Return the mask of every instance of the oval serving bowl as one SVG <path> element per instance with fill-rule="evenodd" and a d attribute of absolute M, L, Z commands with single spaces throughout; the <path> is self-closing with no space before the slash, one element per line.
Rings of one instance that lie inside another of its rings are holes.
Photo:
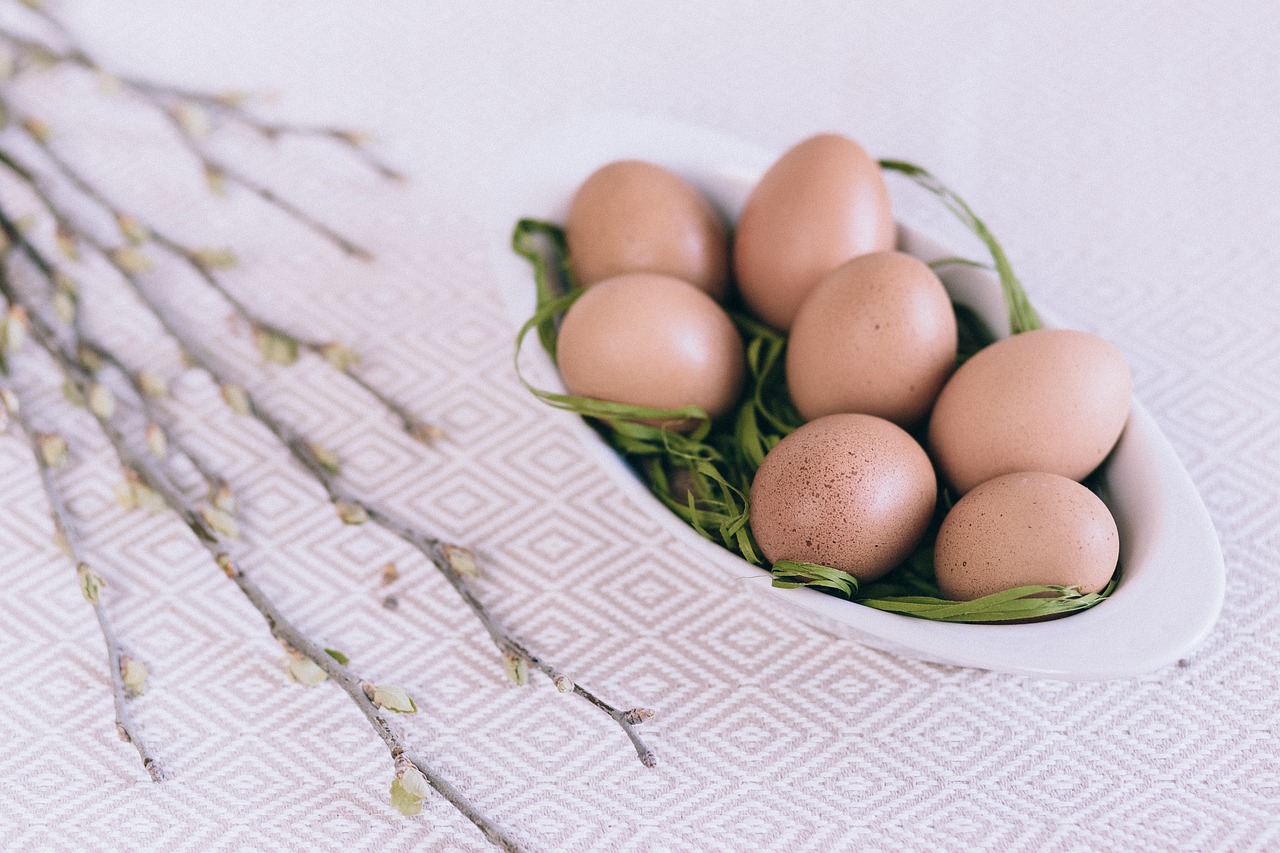
<path fill-rule="evenodd" d="M 771 607 L 786 611 L 808 626 L 888 652 L 926 661 L 1071 680 L 1098 680 L 1139 676 L 1181 659 L 1205 638 L 1219 615 L 1225 591 L 1225 572 L 1218 540 L 1204 505 L 1174 451 L 1144 407 L 1135 400 L 1125 431 L 1107 464 L 1105 496 L 1120 529 L 1122 577 L 1111 597 L 1094 608 L 1052 621 L 1018 625 L 942 623 L 880 611 L 809 589 L 775 589 L 768 573 L 703 538 L 658 502 L 624 462 L 577 415 L 548 408 L 548 417 L 559 417 L 634 501 L 694 555 L 723 571 L 726 583 L 748 589 Z M 597 167 L 616 159 L 639 158 L 665 165 L 701 189 L 729 221 L 735 221 L 753 185 L 779 154 L 727 134 L 653 118 L 611 114 L 580 118 L 551 128 L 521 144 L 498 171 L 491 193 L 488 246 L 502 296 L 516 329 L 534 312 L 535 296 L 531 268 L 509 248 L 516 220 L 529 217 L 564 223 L 573 191 Z M 997 278 L 983 269 L 948 265 L 939 274 L 954 299 L 975 309 L 999 336 L 1008 335 L 1009 327 Z M 564 391 L 550 358 L 534 343 L 526 346 L 521 360 L 530 381 L 549 390 Z M 900 223 L 897 247 L 927 262 L 957 255 Z"/>

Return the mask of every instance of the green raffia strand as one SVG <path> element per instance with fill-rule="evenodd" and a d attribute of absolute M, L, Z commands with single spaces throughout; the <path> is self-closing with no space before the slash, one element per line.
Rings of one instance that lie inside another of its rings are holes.
<path fill-rule="evenodd" d="M 813 587 L 833 590 L 846 598 L 853 599 L 858 589 L 858 580 L 845 572 L 819 564 L 786 560 L 779 560 L 771 566 L 773 577 L 772 585 L 777 588 L 790 589 L 801 587 Z"/>
<path fill-rule="evenodd" d="M 519 331 L 516 344 L 516 371 L 527 388 L 546 403 L 598 421 L 606 442 L 631 461 L 656 497 L 701 535 L 759 566 L 765 562 L 749 530 L 749 483 L 767 451 L 802 423 L 785 387 L 785 336 L 740 311 L 729 312 L 744 340 L 747 364 L 746 392 L 736 412 L 716 426 L 700 408 L 659 410 L 548 392 L 531 386 L 519 371 L 519 354 L 525 337 L 536 328 L 542 346 L 555 363 L 558 320 L 583 290 L 572 279 L 563 229 L 552 223 L 524 218 L 517 223 L 512 240 L 513 249 L 533 265 L 538 309 Z M 1024 621 L 1076 612 L 1095 605 L 1113 591 L 1120 569 L 1105 590 L 1090 594 L 1060 586 L 1026 586 L 963 603 L 942 599 L 933 573 L 933 542 L 940 517 L 955 501 L 946 488 L 940 495 L 938 516 L 925 540 L 903 563 L 878 581 L 861 584 L 849 574 L 824 565 L 782 560 L 770 567 L 774 586 L 784 588 L 809 587 L 877 609 L 938 621 L 988 623 Z M 1013 333 L 1040 328 L 1040 322 L 998 241 L 962 199 L 926 170 L 902 161 L 884 160 L 881 167 L 904 174 L 939 198 L 988 248 L 1001 283 Z M 958 365 L 996 338 L 973 309 L 953 302 L 959 332 Z M 642 421 L 696 419 L 697 427 L 685 436 Z M 930 264 L 935 269 L 950 264 L 989 268 L 986 264 L 952 256 Z"/>
<path fill-rule="evenodd" d="M 1108 597 L 1117 582 L 1114 578 L 1101 592 L 1084 594 L 1074 587 L 1043 585 L 1028 585 L 996 593 L 969 601 L 951 601 L 931 596 L 889 596 L 878 598 L 856 598 L 859 603 L 876 609 L 939 621 L 982 623 L 1020 621 L 1067 614 L 1091 607 Z"/>
<path fill-rule="evenodd" d="M 815 587 L 871 608 L 937 621 L 980 623 L 1022 621 L 1066 614 L 1091 607 L 1107 597 L 1117 584 L 1115 578 L 1099 593 L 1082 594 L 1076 588 L 1050 585 L 1026 585 L 969 601 L 952 601 L 941 597 L 933 576 L 932 547 L 923 546 L 889 577 L 861 587 L 856 579 L 841 571 L 817 564 L 788 561 L 780 561 L 772 566 L 773 586 L 788 589 L 804 586 Z"/>
<path fill-rule="evenodd" d="M 940 269 L 949 266 L 966 266 L 991 271 L 995 271 L 992 265 L 966 258 L 955 256 L 941 258 L 930 262 L 926 265 L 935 273 Z"/>
<path fill-rule="evenodd" d="M 746 342 L 745 348 L 747 367 L 746 393 L 733 420 L 734 428 L 730 445 L 742 467 L 753 474 L 768 451 L 802 422 L 786 390 L 785 369 L 786 336 L 742 313 L 734 312 L 731 317 Z"/>
<path fill-rule="evenodd" d="M 535 316 L 540 342 L 554 363 L 556 364 L 557 318 L 582 291 L 573 279 L 568 260 L 567 245 L 563 229 L 553 224 L 526 218 L 517 223 L 512 236 L 512 248 L 533 266 L 535 275 L 537 312 Z M 549 243 L 553 252 L 549 253 L 540 245 L 539 240 Z M 563 293 L 564 305 L 551 304 Z M 553 276 L 565 283 L 558 289 L 553 282 Z M 552 258 L 560 258 L 557 266 Z"/>
<path fill-rule="evenodd" d="M 927 170 L 908 162 L 895 160 L 882 160 L 878 162 L 883 169 L 901 173 L 941 200 L 945 207 L 979 238 L 988 248 L 1001 283 L 1013 335 L 1040 328 L 1041 324 L 1021 283 L 1014 273 L 1004 250 L 985 224 L 961 198 Z"/>

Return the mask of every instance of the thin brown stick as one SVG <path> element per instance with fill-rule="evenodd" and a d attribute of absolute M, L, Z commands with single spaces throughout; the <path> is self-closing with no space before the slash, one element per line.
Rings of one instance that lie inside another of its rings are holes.
<path fill-rule="evenodd" d="M 159 108 L 169 110 L 184 104 L 195 104 L 246 127 L 272 142 L 284 137 L 311 138 L 333 142 L 380 176 L 394 182 L 406 181 L 405 175 L 382 160 L 365 147 L 365 135 L 345 128 L 302 125 L 264 120 L 243 106 L 245 95 L 235 92 L 215 94 L 164 84 L 129 75 L 114 74 L 103 67 L 77 44 L 73 33 L 54 16 L 43 9 L 35 9 L 36 13 L 55 28 L 71 46 L 69 50 L 59 51 L 40 41 L 0 28 L 0 38 L 25 51 L 37 51 L 52 62 L 77 67 L 88 73 L 103 75 L 139 96 L 146 98 Z"/>
<path fill-rule="evenodd" d="M 137 371 L 132 370 L 112 351 L 89 337 L 77 326 L 74 331 L 82 348 L 86 349 L 96 358 L 112 368 L 133 394 L 134 401 L 141 409 L 148 422 L 161 430 L 165 438 L 165 449 L 163 455 L 168 461 L 179 456 L 195 471 L 211 503 L 219 503 L 222 495 L 228 492 L 229 486 L 224 479 L 210 468 L 206 460 L 178 435 L 174 420 L 156 404 L 152 394 L 144 387 Z M 85 352 L 80 352 L 80 363 L 85 364 L 87 360 Z"/>
<path fill-rule="evenodd" d="M 186 131 L 178 117 L 170 110 L 160 109 L 161 113 L 176 131 L 176 138 L 197 160 L 206 176 L 215 187 L 222 180 L 236 185 L 254 195 L 267 204 L 274 207 L 338 248 L 347 255 L 366 261 L 372 260 L 371 253 L 268 187 L 211 154 L 198 140 Z"/>
<path fill-rule="evenodd" d="M 230 305 L 235 313 L 252 329 L 290 340 L 299 347 L 324 360 L 382 405 L 399 423 L 404 432 L 421 443 L 428 444 L 445 435 L 438 427 L 417 418 L 402 405 L 368 381 L 356 368 L 355 364 L 330 358 L 335 344 L 306 337 L 265 320 L 228 289 L 198 251 L 170 236 L 150 222 L 138 221 L 117 206 L 115 202 L 71 163 L 59 154 L 42 135 L 33 131 L 29 121 L 20 121 L 19 126 L 65 180 L 119 222 L 133 221 L 158 245 L 183 262 Z"/>
<path fill-rule="evenodd" d="M 0 383 L 0 395 L 5 397 L 6 409 L 13 425 L 17 426 L 32 453 L 47 500 L 51 519 L 56 533 L 65 547 L 79 576 L 83 592 L 86 584 L 96 584 L 98 580 L 85 556 L 79 532 L 54 477 L 52 467 L 39 445 L 38 434 L 12 388 Z M 141 738 L 128 705 L 123 677 L 124 652 L 98 592 L 84 594 L 95 614 L 107 651 L 108 673 L 114 704 L 116 731 L 121 741 L 132 744 L 138 753 L 144 768 L 155 782 L 163 781 L 166 776 L 161 766 Z"/>
<path fill-rule="evenodd" d="M 93 357 L 114 368 L 133 393 L 148 420 L 164 431 L 166 439 L 165 455 L 180 455 L 198 475 L 211 502 L 216 502 L 227 489 L 225 481 L 211 470 L 201 457 L 176 435 L 172 421 L 155 403 L 135 371 L 130 370 L 115 353 L 87 336 L 80 323 L 80 313 L 78 310 L 70 327 L 78 350 L 85 349 Z M 43 184 L 26 166 L 4 151 L 0 149 L 0 163 L 26 183 L 47 210 L 54 209 L 54 203 Z M 58 285 L 57 271 L 52 262 L 40 252 L 25 238 L 15 245 L 37 269 L 51 288 L 56 289 Z M 65 217 L 60 220 L 69 235 L 77 234 L 71 223 Z M 88 359 L 84 352 L 79 352 L 79 361 L 88 368 Z"/>
<path fill-rule="evenodd" d="M 406 761 L 420 771 L 428 783 L 479 829 L 489 841 L 506 850 L 517 851 L 523 848 L 497 825 L 487 818 L 444 778 L 410 751 L 399 733 L 367 693 L 368 682 L 346 665 L 340 664 L 317 643 L 291 623 L 250 576 L 235 562 L 218 531 L 212 527 L 174 484 L 158 461 L 134 450 L 112 418 L 93 413 L 124 469 L 135 472 L 143 483 L 161 497 L 186 526 L 215 563 L 233 581 L 266 622 L 273 636 L 291 649 L 311 660 L 348 694 L 383 741 L 397 766 Z M 22 305 L 29 313 L 31 337 L 86 397 L 94 384 L 92 374 L 80 363 L 74 350 L 65 350 L 54 331 L 10 283 L 6 273 L 0 269 L 0 293 L 10 305 Z M 26 241 L 5 212 L 0 208 L 0 226 L 14 244 Z"/>
<path fill-rule="evenodd" d="M 562 675 L 562 671 L 543 660 L 505 628 L 478 598 L 448 556 L 450 549 L 456 548 L 398 519 L 395 514 L 355 494 L 343 485 L 333 467 L 319 456 L 314 445 L 298 432 L 258 406 L 249 393 L 224 373 L 202 347 L 170 317 L 166 306 L 152 296 L 140 275 L 121 262 L 111 248 L 68 219 L 67 225 L 73 235 L 103 257 L 130 286 L 139 299 L 181 349 L 185 360 L 204 371 L 223 389 L 238 388 L 245 412 L 265 427 L 308 473 L 319 483 L 335 506 L 351 508 L 416 549 L 439 570 L 481 623 L 500 653 L 527 662 L 555 683 Z M 653 715 L 650 709 L 622 710 L 601 699 L 575 681 L 572 692 L 602 711 L 620 727 L 631 742 L 641 762 L 648 767 L 656 766 L 656 755 L 647 746 L 634 727 Z M 40 177 L 24 167 L 23 171 L 32 183 L 40 183 Z"/>
<path fill-rule="evenodd" d="M 186 128 L 172 105 L 168 105 L 157 93 L 161 87 L 142 85 L 132 79 L 111 75 L 129 91 L 155 109 L 174 128 L 177 140 L 197 161 L 211 185 L 220 185 L 223 181 L 236 185 L 283 213 L 350 256 L 371 261 L 370 253 L 332 228 L 265 185 L 217 158 Z M 24 49 L 41 51 L 52 62 L 69 64 L 100 74 L 110 74 L 77 47 L 67 52 L 57 51 L 40 42 L 0 28 L 0 38 Z"/>
<path fill-rule="evenodd" d="M 562 673 L 534 654 L 494 617 L 474 593 L 465 578 L 454 566 L 448 555 L 446 543 L 400 520 L 392 513 L 354 493 L 344 486 L 330 465 L 320 458 L 313 445 L 300 434 L 262 409 L 246 390 L 244 398 L 248 414 L 268 429 L 303 468 L 319 483 L 335 506 L 355 507 L 371 520 L 416 549 L 438 569 L 482 624 L 499 651 L 527 661 L 554 682 Z M 164 307 L 151 297 L 137 275 L 118 267 L 117 271 L 132 283 L 139 296 L 193 362 L 222 387 L 235 384 L 204 354 L 199 344 L 188 337 L 165 314 Z M 656 764 L 656 756 L 647 747 L 626 718 L 628 712 L 619 710 L 575 683 L 574 692 L 610 716 L 624 731 L 632 742 L 641 761 L 650 768 Z"/>

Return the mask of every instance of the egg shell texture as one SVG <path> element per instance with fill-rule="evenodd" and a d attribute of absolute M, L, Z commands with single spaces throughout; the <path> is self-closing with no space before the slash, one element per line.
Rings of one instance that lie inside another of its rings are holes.
<path fill-rule="evenodd" d="M 1132 392 L 1131 374 L 1123 356 L 1115 346 L 1093 334 L 1076 330 L 1042 329 L 1007 337 L 978 352 L 955 372 L 939 396 L 929 421 L 928 444 L 948 481 L 961 493 L 1001 474 L 1023 471 L 1043 471 L 1081 481 L 1103 461 L 1118 439 L 1127 420 Z"/>
<path fill-rule="evenodd" d="M 701 407 L 713 418 L 727 411 L 738 398 L 745 374 L 744 345 L 729 316 L 710 296 L 686 282 L 667 276 L 645 273 L 634 273 L 607 279 L 584 292 L 564 314 L 557 345 L 557 362 L 566 388 L 574 395 L 655 408 Z"/>
<path fill-rule="evenodd" d="M 1119 553 L 1119 538 L 1115 520 L 1102 500 L 1083 485 L 1062 476 L 1045 473 L 1017 473 L 1000 476 L 974 488 L 952 508 L 943 521 L 935 545 L 935 574 L 944 597 L 954 600 L 969 600 L 1025 585 L 1075 586 L 1085 593 L 1097 592 L 1107 585 L 1116 567 Z"/>
<path fill-rule="evenodd" d="M 724 222 L 705 197 L 683 178 L 657 164 L 636 160 L 624 160 L 605 165 L 588 177 L 574 195 L 566 225 L 566 238 L 573 272 L 579 283 L 588 287 L 604 279 L 631 272 L 659 273 L 684 280 L 722 300 L 728 289 L 728 240 Z"/>
<path fill-rule="evenodd" d="M 791 328 L 786 357 L 787 386 L 801 416 L 807 420 L 838 412 L 873 414 L 907 427 L 923 419 L 954 367 L 957 347 L 957 324 L 948 294 L 939 279 L 926 264 L 902 252 L 873 252 L 848 261 L 826 276 L 805 300 Z"/>
<path fill-rule="evenodd" d="M 803 300 L 822 278 L 847 260 L 863 253 L 893 249 L 896 237 L 888 193 L 879 165 L 855 141 L 836 134 L 821 134 L 801 142 L 776 161 L 751 192 L 737 224 L 733 252 L 734 269 L 741 294 L 750 308 L 765 322 L 780 330 L 789 330 Z"/>
<path fill-rule="evenodd" d="M 933 513 L 937 491 L 935 472 L 923 448 L 901 428 L 881 418 L 860 414 L 834 414 L 808 422 L 789 434 L 766 455 L 754 478 L 750 492 L 750 527 L 768 561 L 791 560 L 816 563 L 843 570 L 863 581 L 877 579 L 902 561 L 912 550 L 923 535 Z"/>

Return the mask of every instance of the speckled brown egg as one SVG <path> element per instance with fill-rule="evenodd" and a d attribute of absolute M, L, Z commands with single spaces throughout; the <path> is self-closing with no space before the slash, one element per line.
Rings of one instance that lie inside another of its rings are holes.
<path fill-rule="evenodd" d="M 1128 418 L 1132 388 L 1131 375 L 1124 357 L 1115 346 L 1093 334 L 1076 330 L 1042 329 L 1011 336 L 979 351 L 955 372 L 938 397 L 929 422 L 928 447 L 950 483 L 961 493 L 1001 474 L 1023 471 L 1044 471 L 1081 481 L 1103 461 L 1118 439 Z"/>
<path fill-rule="evenodd" d="M 862 581 L 877 579 L 903 560 L 923 536 L 934 509 L 937 491 L 935 473 L 925 451 L 907 432 L 887 420 L 864 414 L 833 414 L 806 423 L 784 438 L 767 454 L 755 476 L 750 491 L 750 525 L 764 556 L 771 562 L 790 560 L 817 563 L 845 571 Z"/>
<path fill-rule="evenodd" d="M 1119 553 L 1119 538 L 1116 523 L 1106 505 L 1091 490 L 1068 478 L 1048 473 L 1011 473 L 989 480 L 974 488 L 952 508 L 943 521 L 935 545 L 935 570 L 942 595 L 951 600 L 969 600 L 1025 585 L 1054 585 L 1075 587 L 1084 593 L 1097 592 L 1107 585 L 1116 567 Z"/>
<path fill-rule="evenodd" d="M 707 294 L 688 283 L 672 277 L 648 273 L 632 273 L 600 281 L 576 300 L 565 314 L 556 344 L 558 365 L 566 388 L 575 395 L 653 408 L 701 407 L 713 418 L 725 413 L 738 398 L 745 375 L 744 348 L 741 338 L 725 311 Z M 677 430 L 686 424 L 663 424 Z"/>
<path fill-rule="evenodd" d="M 573 273 L 584 287 L 624 273 L 641 272 L 657 273 L 685 280 L 719 300 L 726 296 L 728 284 L 728 242 L 724 222 L 705 197 L 683 178 L 656 164 L 635 159 L 608 163 L 589 176 L 573 197 L 566 225 L 566 237 Z"/>
<path fill-rule="evenodd" d="M 788 151 L 768 170 L 750 194 L 738 222 L 734 240 L 733 262 L 739 288 L 746 303 L 763 321 L 780 330 L 789 330 L 803 300 L 819 281 L 842 263 L 863 253 L 893 249 L 896 237 L 888 193 L 878 164 L 857 142 L 836 134 L 822 134 L 806 139 Z"/>
<path fill-rule="evenodd" d="M 824 278 L 805 300 L 791 328 L 786 357 L 787 386 L 801 416 L 807 420 L 839 412 L 874 414 L 908 427 L 923 419 L 955 365 L 957 346 L 957 326 L 950 299 L 940 280 L 926 264 L 902 252 L 873 252 L 846 262 Z"/>

